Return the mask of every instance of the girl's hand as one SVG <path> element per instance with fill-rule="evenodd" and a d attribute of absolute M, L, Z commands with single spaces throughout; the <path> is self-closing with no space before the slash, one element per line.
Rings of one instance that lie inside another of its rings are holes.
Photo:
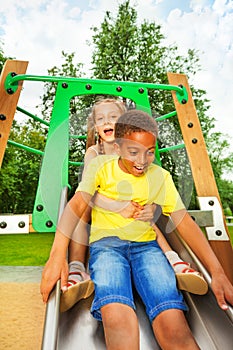
<path fill-rule="evenodd" d="M 148 205 L 143 206 L 141 210 L 140 211 L 136 211 L 134 215 L 133 216 L 134 219 L 144 221 L 152 221 L 154 217 L 154 215 L 156 208 L 156 204 L 150 204 L 152 205 L 146 204 Z"/>
<path fill-rule="evenodd" d="M 137 215 L 142 211 L 144 207 L 137 203 L 132 201 L 128 202 L 121 202 L 125 204 L 122 205 L 122 208 L 117 212 L 125 218 L 135 218 L 135 215 Z"/>

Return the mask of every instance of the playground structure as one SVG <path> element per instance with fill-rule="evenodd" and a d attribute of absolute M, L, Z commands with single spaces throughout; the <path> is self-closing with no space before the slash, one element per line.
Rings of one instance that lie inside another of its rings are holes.
<path fill-rule="evenodd" d="M 172 94 L 176 111 L 157 119 L 157 120 L 177 115 L 182 133 L 184 144 L 176 147 L 185 147 L 188 155 L 198 199 L 200 210 L 191 213 L 196 222 L 205 229 L 206 235 L 211 246 L 223 267 L 229 279 L 233 284 L 233 254 L 232 249 L 219 195 L 192 96 L 186 76 L 181 74 L 168 73 L 169 85 L 161 85 L 142 83 L 111 81 L 61 77 L 44 77 L 25 74 L 28 62 L 9 60 L 5 65 L 1 75 L 0 86 L 0 164 L 2 162 L 23 81 L 40 81 L 57 83 L 56 95 L 47 138 L 41 169 L 32 220 L 33 228 L 39 232 L 54 232 L 57 221 L 66 203 L 67 196 L 69 156 L 68 148 L 69 140 L 69 113 L 70 99 L 74 96 L 93 94 L 113 95 L 131 99 L 135 102 L 136 107 L 150 112 L 150 106 L 147 89 L 160 89 Z M 60 349 L 105 349 L 102 327 L 89 315 L 90 299 L 81 302 L 64 314 L 59 315 L 60 291 L 59 282 L 50 298 L 47 308 L 43 342 L 43 350 Z M 206 349 L 231 349 L 233 341 L 233 312 L 231 307 L 226 313 L 219 309 L 210 288 L 208 295 L 200 297 L 184 293 L 190 309 L 187 315 L 191 328 L 201 348 Z M 142 307 L 137 299 L 137 310 L 139 317 L 142 349 L 159 348 L 154 339 Z M 183 257 L 190 262 L 194 262 L 210 284 L 210 277 L 202 265 L 186 245 L 175 234 L 171 234 L 169 240 L 174 249 Z M 159 162 L 160 149 L 156 148 L 156 157 Z"/>

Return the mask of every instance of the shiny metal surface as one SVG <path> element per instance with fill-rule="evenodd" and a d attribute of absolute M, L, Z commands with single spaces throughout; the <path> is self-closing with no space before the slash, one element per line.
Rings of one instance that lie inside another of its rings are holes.
<path fill-rule="evenodd" d="M 43 341 L 42 350 L 99 350 L 106 349 L 104 338 L 102 323 L 94 320 L 89 311 L 91 306 L 92 298 L 87 299 L 79 302 L 71 309 L 65 313 L 59 314 L 59 304 L 60 300 L 58 283 L 55 293 L 51 296 L 49 304 L 47 308 Z M 204 296 L 200 296 L 184 293 L 185 299 L 189 307 L 186 317 L 195 338 L 202 350 L 233 350 L 233 310 L 231 306 L 227 312 L 222 311 L 217 304 L 214 296 L 210 288 L 208 293 Z M 138 296 L 135 297 L 140 330 L 140 350 L 160 349 L 154 338 L 150 324 L 145 313 L 144 308 Z M 211 281 L 210 277 L 204 267 L 192 252 L 180 239 L 174 232 L 166 237 L 174 250 L 176 250 L 182 258 L 198 268 L 203 274 L 210 286 Z"/>

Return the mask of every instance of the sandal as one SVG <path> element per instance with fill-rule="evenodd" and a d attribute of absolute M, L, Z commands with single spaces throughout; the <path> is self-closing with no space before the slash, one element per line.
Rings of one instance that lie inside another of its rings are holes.
<path fill-rule="evenodd" d="M 177 273 L 175 273 L 177 281 L 178 287 L 181 290 L 187 291 L 187 292 L 199 295 L 203 295 L 207 293 L 208 289 L 208 285 L 207 283 L 200 273 L 190 267 L 190 264 L 186 262 L 178 262 L 174 264 L 173 263 L 173 267 L 177 265 L 182 264 L 187 266 L 181 272 Z"/>
<path fill-rule="evenodd" d="M 60 301 L 60 312 L 64 312 L 68 310 L 76 303 L 82 299 L 85 299 L 89 297 L 93 294 L 94 290 L 94 284 L 89 275 L 86 273 L 82 271 L 79 271 L 75 272 L 71 272 L 69 273 L 69 277 L 73 275 L 78 275 L 81 277 L 81 281 L 76 281 L 72 279 L 68 278 L 68 289 L 66 292 L 62 293 Z"/>

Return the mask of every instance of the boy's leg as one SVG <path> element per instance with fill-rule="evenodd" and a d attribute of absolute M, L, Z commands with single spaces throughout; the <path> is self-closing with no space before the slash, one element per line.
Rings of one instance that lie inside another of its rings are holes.
<path fill-rule="evenodd" d="M 139 350 L 139 331 L 138 322 L 136 314 L 132 308 L 126 305 L 118 303 L 114 303 L 103 306 L 101 309 L 101 312 L 104 330 L 106 344 L 107 350 L 130 350 L 128 349 Z"/>
<path fill-rule="evenodd" d="M 136 317 L 131 280 L 131 270 L 128 258 L 128 251 L 130 243 L 127 241 L 122 241 L 115 237 L 109 237 L 98 241 L 91 244 L 90 251 L 90 267 L 91 277 L 95 284 L 95 294 L 91 309 L 92 315 L 98 320 L 103 320 L 104 329 L 107 347 L 108 350 L 139 349 L 139 333 L 137 317 Z"/>
<path fill-rule="evenodd" d="M 153 331 L 156 338 L 159 344 L 162 349 L 171 350 L 195 350 L 200 349 L 195 340 L 191 332 L 187 322 L 184 315 L 183 311 L 175 309 L 172 309 L 161 312 L 153 321 L 152 324 Z"/>

